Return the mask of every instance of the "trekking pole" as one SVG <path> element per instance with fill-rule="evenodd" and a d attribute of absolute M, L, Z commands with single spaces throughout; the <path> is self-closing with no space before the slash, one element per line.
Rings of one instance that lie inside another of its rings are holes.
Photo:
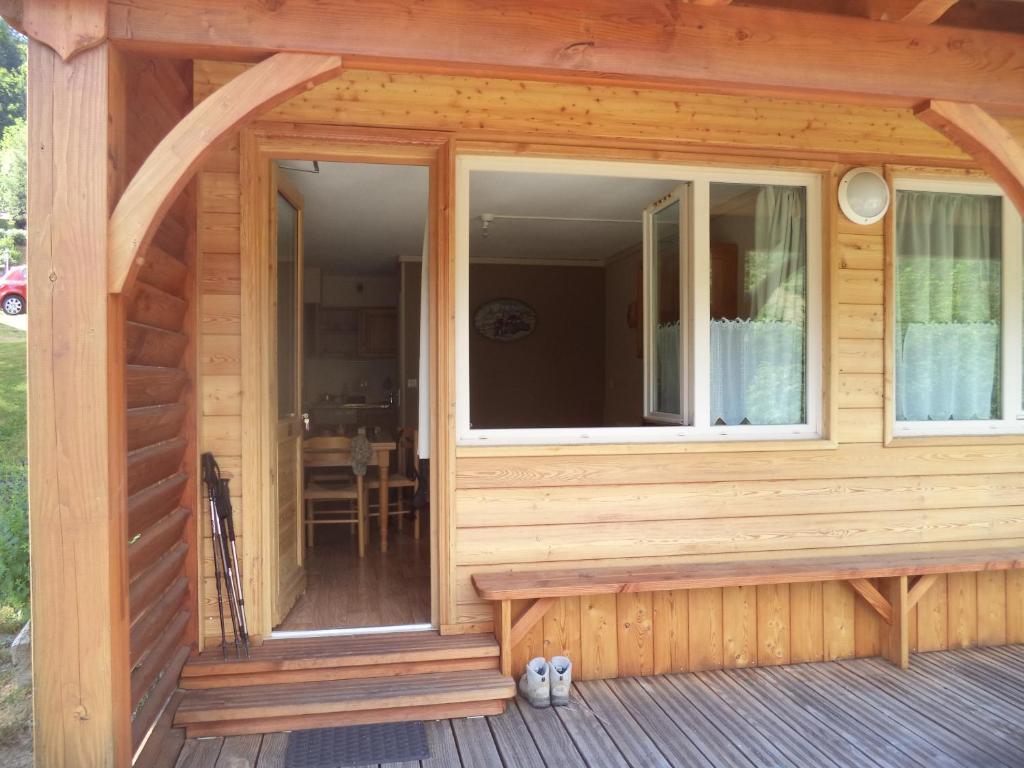
<path fill-rule="evenodd" d="M 236 613 L 239 633 L 243 651 L 248 659 L 250 649 L 241 576 L 238 560 L 235 531 L 233 520 L 233 509 L 230 499 L 229 481 L 223 478 L 220 482 L 220 501 L 218 509 L 222 524 L 222 534 L 226 536 L 227 551 L 230 558 L 228 563 L 229 577 L 233 579 L 234 608 Z"/>
<path fill-rule="evenodd" d="M 229 558 L 227 544 L 224 533 L 221 512 L 222 502 L 219 497 L 217 503 L 218 512 L 216 522 L 217 526 L 215 538 L 215 549 L 220 558 L 224 581 L 225 589 L 232 629 L 236 657 L 241 658 L 240 626 L 237 607 L 234 578 L 231 572 L 231 564 Z"/>
<path fill-rule="evenodd" d="M 207 487 L 210 511 L 211 533 L 211 542 L 213 550 L 214 571 L 220 628 L 222 640 L 221 644 L 223 659 L 227 659 L 227 646 L 223 599 L 218 560 L 218 548 L 216 542 L 216 533 L 219 526 L 218 522 L 216 494 L 216 465 L 211 454 L 202 455 L 202 478 Z"/>

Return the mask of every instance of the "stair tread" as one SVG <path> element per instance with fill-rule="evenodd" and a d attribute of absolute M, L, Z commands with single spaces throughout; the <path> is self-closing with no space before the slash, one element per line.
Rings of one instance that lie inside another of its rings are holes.
<path fill-rule="evenodd" d="M 496 670 L 467 670 L 455 672 L 428 673 L 384 678 L 361 678 L 331 681 L 244 686 L 189 691 L 181 702 L 176 715 L 176 724 L 184 724 L 241 719 L 283 717 L 299 715 L 421 706 L 511 698 L 515 692 L 513 681 Z"/>
<path fill-rule="evenodd" d="M 436 632 L 415 632 L 384 635 L 365 635 L 319 638 L 271 639 L 252 649 L 250 659 L 224 659 L 219 648 L 213 648 L 191 658 L 182 673 L 182 677 L 241 674 L 263 671 L 277 671 L 335 666 L 353 666 L 457 658 L 474 658 L 498 656 L 499 648 L 494 636 L 489 634 L 468 634 L 443 636 Z"/>

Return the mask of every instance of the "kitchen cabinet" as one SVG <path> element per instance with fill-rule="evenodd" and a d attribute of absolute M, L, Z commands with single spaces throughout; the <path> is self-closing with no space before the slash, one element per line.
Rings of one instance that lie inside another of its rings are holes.
<path fill-rule="evenodd" d="M 398 322 L 397 307 L 348 308 L 317 306 L 315 316 L 314 350 L 317 357 L 356 359 L 393 358 L 398 355 Z"/>
<path fill-rule="evenodd" d="M 364 309 L 360 313 L 358 350 L 361 357 L 374 358 L 384 358 L 397 357 L 398 351 L 398 320 L 396 307 Z"/>

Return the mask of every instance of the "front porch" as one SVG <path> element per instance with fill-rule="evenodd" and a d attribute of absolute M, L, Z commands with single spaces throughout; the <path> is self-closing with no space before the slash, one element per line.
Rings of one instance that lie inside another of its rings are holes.
<path fill-rule="evenodd" d="M 913 655 L 910 671 L 901 671 L 876 658 L 781 667 L 766 667 L 578 683 L 571 707 L 537 712 L 516 699 L 503 715 L 484 718 L 434 721 L 427 724 L 433 757 L 420 763 L 401 763 L 425 768 L 493 766 L 566 768 L 570 766 L 738 766 L 785 765 L 808 766 L 1016 766 L 1024 764 L 1024 645 L 977 648 Z M 185 740 L 175 763 L 173 756 L 184 734 L 172 732 L 163 765 L 193 768 L 237 767 L 272 768 L 283 766 L 287 736 L 278 734 Z"/>

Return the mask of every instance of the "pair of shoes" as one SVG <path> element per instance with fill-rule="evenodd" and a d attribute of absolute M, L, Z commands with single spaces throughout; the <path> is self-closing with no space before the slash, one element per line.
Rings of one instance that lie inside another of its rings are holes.
<path fill-rule="evenodd" d="M 546 708 L 550 706 L 565 706 L 569 704 L 572 665 L 569 658 L 562 656 L 555 656 L 549 664 L 543 657 L 537 657 L 529 661 L 519 683 L 519 693 L 535 708 Z"/>

